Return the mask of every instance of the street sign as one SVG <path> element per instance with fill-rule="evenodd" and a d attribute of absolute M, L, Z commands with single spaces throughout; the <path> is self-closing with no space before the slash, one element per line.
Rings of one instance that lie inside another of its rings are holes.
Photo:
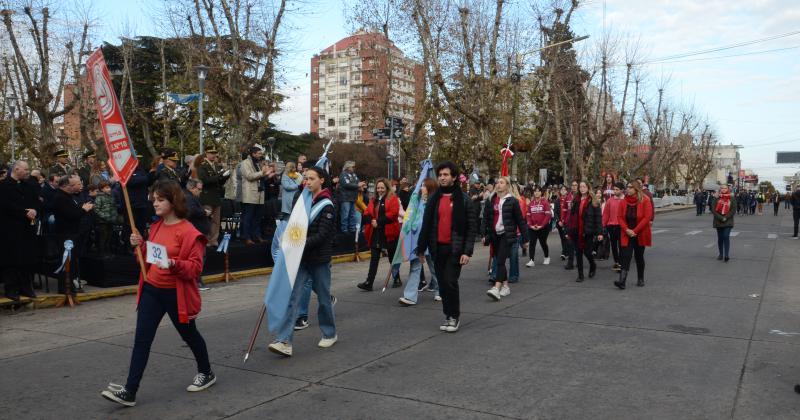
<path fill-rule="evenodd" d="M 539 183 L 542 187 L 546 184 L 547 180 L 548 172 L 547 168 L 540 168 L 539 171 Z"/>
<path fill-rule="evenodd" d="M 138 164 L 135 151 L 127 130 L 108 70 L 103 57 L 102 51 L 99 47 L 88 59 L 86 66 L 90 84 L 94 97 L 98 115 L 102 130 L 109 159 L 108 164 L 123 186 L 125 186 Z"/>
<path fill-rule="evenodd" d="M 776 164 L 800 164 L 800 152 L 794 151 L 796 152 L 787 152 L 785 151 L 783 152 L 780 151 L 776 153 Z"/>
<path fill-rule="evenodd" d="M 385 127 L 396 128 L 394 129 L 400 128 L 404 128 L 404 123 L 401 117 L 386 117 L 385 120 Z"/>

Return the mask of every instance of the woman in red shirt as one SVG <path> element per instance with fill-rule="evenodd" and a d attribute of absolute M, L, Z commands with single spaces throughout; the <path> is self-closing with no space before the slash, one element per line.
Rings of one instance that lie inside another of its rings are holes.
<path fill-rule="evenodd" d="M 400 231 L 400 224 L 398 218 L 400 207 L 400 202 L 397 196 L 392 193 L 391 186 L 387 179 L 381 178 L 376 183 L 374 197 L 363 214 L 363 220 L 366 224 L 365 231 L 365 237 L 371 251 L 370 265 L 367 278 L 363 283 L 359 283 L 357 287 L 366 291 L 372 291 L 372 287 L 377 271 L 381 254 L 385 249 L 390 265 L 394 256 Z M 394 280 L 392 288 L 399 287 L 403 284 L 400 280 L 398 271 L 392 270 Z"/>
<path fill-rule="evenodd" d="M 641 185 L 637 180 L 627 184 L 625 201 L 618 211 L 618 218 L 621 234 L 620 238 L 622 267 L 619 279 L 613 283 L 620 289 L 625 289 L 626 281 L 632 257 L 635 257 L 637 268 L 637 287 L 644 287 L 644 248 L 652 245 L 652 237 L 650 223 L 653 212 L 653 206 L 651 200 L 644 192 Z"/>
<path fill-rule="evenodd" d="M 200 311 L 201 300 L 196 280 L 202 271 L 204 250 L 207 239 L 186 220 L 188 212 L 185 196 L 179 184 L 174 181 L 156 182 L 153 190 L 155 214 L 161 219 L 150 227 L 149 242 L 163 246 L 166 250 L 166 258 L 156 264 L 145 263 L 146 275 L 140 274 L 138 297 L 138 312 L 134 344 L 128 378 L 125 386 L 110 384 L 109 389 L 100 393 L 105 398 L 125 406 L 134 406 L 136 394 L 148 360 L 151 345 L 164 314 L 168 314 L 175 328 L 194 354 L 198 371 L 187 391 L 192 392 L 204 390 L 215 383 L 216 378 L 211 369 L 205 341 L 195 326 L 195 319 Z M 146 246 L 139 233 L 133 233 L 130 238 L 131 246 L 142 248 L 142 255 L 146 255 Z"/>
<path fill-rule="evenodd" d="M 543 191 L 541 187 L 537 186 L 533 189 L 533 197 L 528 204 L 526 213 L 527 223 L 529 228 L 530 246 L 530 261 L 525 265 L 532 268 L 535 264 L 534 259 L 537 239 L 542 249 L 544 254 L 543 264 L 546 265 L 550 264 L 549 249 L 547 243 L 547 239 L 551 229 L 550 222 L 553 214 L 548 200 L 542 196 Z"/>

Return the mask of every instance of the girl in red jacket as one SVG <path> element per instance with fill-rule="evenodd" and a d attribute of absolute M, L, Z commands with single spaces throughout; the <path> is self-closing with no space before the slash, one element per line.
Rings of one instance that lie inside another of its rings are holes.
<path fill-rule="evenodd" d="M 621 250 L 622 268 L 619 279 L 613 283 L 620 289 L 625 289 L 627 276 L 629 270 L 632 257 L 636 258 L 637 272 L 637 287 L 644 287 L 644 270 L 645 266 L 644 255 L 645 247 L 652 245 L 652 237 L 650 223 L 653 212 L 652 200 L 644 193 L 641 184 L 637 181 L 627 183 L 625 201 L 618 211 L 618 219 L 621 232 Z"/>
<path fill-rule="evenodd" d="M 543 192 L 541 187 L 535 186 L 533 192 L 533 197 L 528 204 L 526 211 L 526 217 L 529 229 L 530 245 L 530 259 L 525 267 L 531 267 L 535 266 L 534 259 L 537 239 L 542 249 L 544 254 L 543 265 L 549 265 L 550 261 L 549 254 L 549 249 L 547 243 L 547 239 L 550 232 L 550 223 L 553 215 L 549 201 L 542 196 Z"/>
<path fill-rule="evenodd" d="M 186 220 L 188 210 L 184 193 L 176 181 L 156 182 L 153 190 L 155 214 L 162 219 L 151 226 L 148 241 L 166 248 L 166 255 L 156 264 L 145 263 L 146 275 L 140 274 L 138 297 L 138 310 L 134 344 L 126 386 L 110 384 L 109 389 L 100 393 L 105 398 L 125 406 L 134 406 L 136 394 L 149 357 L 150 349 L 159 324 L 166 313 L 182 338 L 190 348 L 196 360 L 198 372 L 187 391 L 194 392 L 203 390 L 213 385 L 217 379 L 211 369 L 205 341 L 195 326 L 195 319 L 200 311 L 201 300 L 196 280 L 202 271 L 206 238 Z M 146 248 L 142 238 L 138 233 L 133 233 L 130 238 L 131 245 L 142 249 L 142 255 L 146 255 Z"/>
<path fill-rule="evenodd" d="M 363 214 L 363 222 L 366 223 L 365 237 L 370 247 L 371 254 L 370 265 L 367 278 L 363 283 L 359 283 L 357 287 L 366 291 L 372 291 L 372 287 L 377 271 L 382 251 L 387 251 L 387 255 L 390 265 L 394 256 L 400 231 L 400 225 L 398 218 L 400 207 L 400 202 L 397 196 L 392 193 L 389 181 L 382 177 L 376 183 L 374 197 Z M 402 283 L 399 277 L 399 272 L 392 270 L 394 280 L 392 288 L 400 287 Z"/>

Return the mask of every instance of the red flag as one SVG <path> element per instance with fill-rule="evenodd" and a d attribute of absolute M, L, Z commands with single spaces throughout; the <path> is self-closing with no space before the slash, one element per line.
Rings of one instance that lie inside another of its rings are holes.
<path fill-rule="evenodd" d="M 509 176 L 508 161 L 512 158 L 514 154 L 509 147 L 506 147 L 501 150 L 502 161 L 501 168 L 501 176 Z"/>
<path fill-rule="evenodd" d="M 86 67 L 102 130 L 109 159 L 108 164 L 124 187 L 138 164 L 135 152 L 126 127 L 107 67 L 102 54 L 102 50 L 98 48 L 91 55 L 87 61 Z"/>

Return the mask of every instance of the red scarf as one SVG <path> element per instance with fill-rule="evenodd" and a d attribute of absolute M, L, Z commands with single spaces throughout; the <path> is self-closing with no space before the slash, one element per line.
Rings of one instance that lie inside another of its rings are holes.
<path fill-rule="evenodd" d="M 726 215 L 730 209 L 730 205 L 731 193 L 726 193 L 724 194 L 720 194 L 715 208 L 716 212 L 722 215 Z"/>
<path fill-rule="evenodd" d="M 626 195 L 625 198 L 626 203 L 629 205 L 634 206 L 638 204 L 638 197 L 635 195 Z"/>

